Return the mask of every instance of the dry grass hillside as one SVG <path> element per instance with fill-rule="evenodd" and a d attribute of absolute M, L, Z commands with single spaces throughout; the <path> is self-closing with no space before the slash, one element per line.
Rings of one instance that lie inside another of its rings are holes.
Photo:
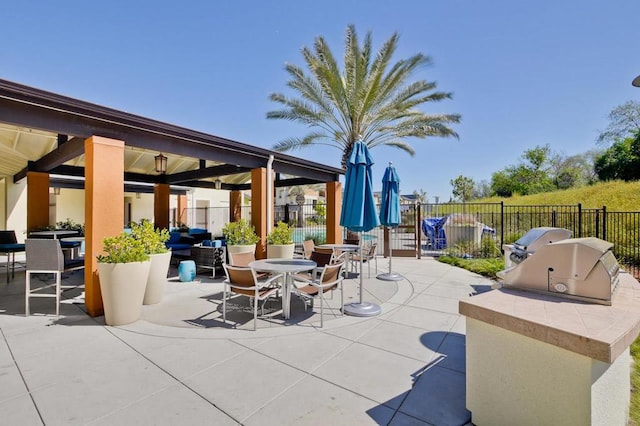
<path fill-rule="evenodd" d="M 525 196 L 516 196 L 508 198 L 492 197 L 479 200 L 474 200 L 471 202 L 497 202 L 504 201 L 505 204 L 514 205 L 569 205 L 581 203 L 583 208 L 600 208 L 605 205 L 608 211 L 640 211 L 640 181 L 631 182 L 615 181 L 610 181 L 583 187 Z"/>

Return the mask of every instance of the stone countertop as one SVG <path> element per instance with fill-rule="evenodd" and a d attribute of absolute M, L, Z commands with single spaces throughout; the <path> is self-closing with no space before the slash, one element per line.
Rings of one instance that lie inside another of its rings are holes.
<path fill-rule="evenodd" d="M 618 289 L 614 295 L 611 306 L 585 303 L 552 296 L 508 288 L 497 289 L 459 302 L 459 313 L 468 317 L 583 355 L 611 364 L 624 350 L 629 347 L 640 333 L 640 284 L 630 274 L 621 272 L 619 276 L 620 281 Z"/>

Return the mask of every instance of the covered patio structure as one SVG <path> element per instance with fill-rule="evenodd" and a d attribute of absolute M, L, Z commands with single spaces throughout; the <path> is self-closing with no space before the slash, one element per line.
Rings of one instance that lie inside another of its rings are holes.
<path fill-rule="evenodd" d="M 84 188 L 85 234 L 86 247 L 85 298 L 87 312 L 93 317 L 103 314 L 96 257 L 101 252 L 103 237 L 119 234 L 125 224 L 124 199 L 125 187 L 137 184 L 152 185 L 154 196 L 154 223 L 160 227 L 169 228 L 170 195 L 173 185 L 229 190 L 230 221 L 240 218 L 241 190 L 251 190 L 251 219 L 261 240 L 256 249 L 256 257 L 263 258 L 266 253 L 266 236 L 273 220 L 273 193 L 275 187 L 322 183 L 326 185 L 327 216 L 326 221 L 326 238 L 329 243 L 342 241 L 339 220 L 342 191 L 339 178 L 343 170 L 239 142 L 143 117 L 0 79 L 0 178 L 4 178 L 1 228 L 7 228 L 7 212 L 22 210 L 26 212 L 26 231 L 49 225 L 49 190 L 50 186 Z M 160 153 L 167 158 L 166 172 L 156 172 L 155 159 Z M 178 212 L 186 206 L 186 196 L 178 195 Z M 20 201 L 19 191 L 26 191 L 26 202 Z"/>

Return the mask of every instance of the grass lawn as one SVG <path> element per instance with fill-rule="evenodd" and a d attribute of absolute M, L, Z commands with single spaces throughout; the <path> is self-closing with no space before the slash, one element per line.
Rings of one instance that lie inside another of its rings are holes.
<path fill-rule="evenodd" d="M 444 263 L 454 265 L 490 278 L 496 279 L 496 273 L 504 269 L 504 262 L 501 258 L 487 259 L 466 259 L 449 256 L 441 256 L 438 260 Z M 634 426 L 640 426 L 640 362 L 637 361 L 640 359 L 640 337 L 631 346 L 630 351 L 634 362 L 631 373 L 631 399 L 629 411 L 629 425 Z"/>

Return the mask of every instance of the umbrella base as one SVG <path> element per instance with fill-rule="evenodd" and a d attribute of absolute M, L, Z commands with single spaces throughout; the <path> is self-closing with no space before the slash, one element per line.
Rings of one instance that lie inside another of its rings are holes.
<path fill-rule="evenodd" d="M 364 302 L 362 303 L 351 303 L 344 306 L 343 311 L 347 315 L 363 317 L 378 316 L 381 312 L 381 308 L 377 305 L 370 302 Z"/>
<path fill-rule="evenodd" d="M 384 273 L 377 275 L 376 279 L 387 281 L 399 281 L 404 279 L 405 278 L 401 275 L 395 272 L 387 272 L 389 273 Z"/>

